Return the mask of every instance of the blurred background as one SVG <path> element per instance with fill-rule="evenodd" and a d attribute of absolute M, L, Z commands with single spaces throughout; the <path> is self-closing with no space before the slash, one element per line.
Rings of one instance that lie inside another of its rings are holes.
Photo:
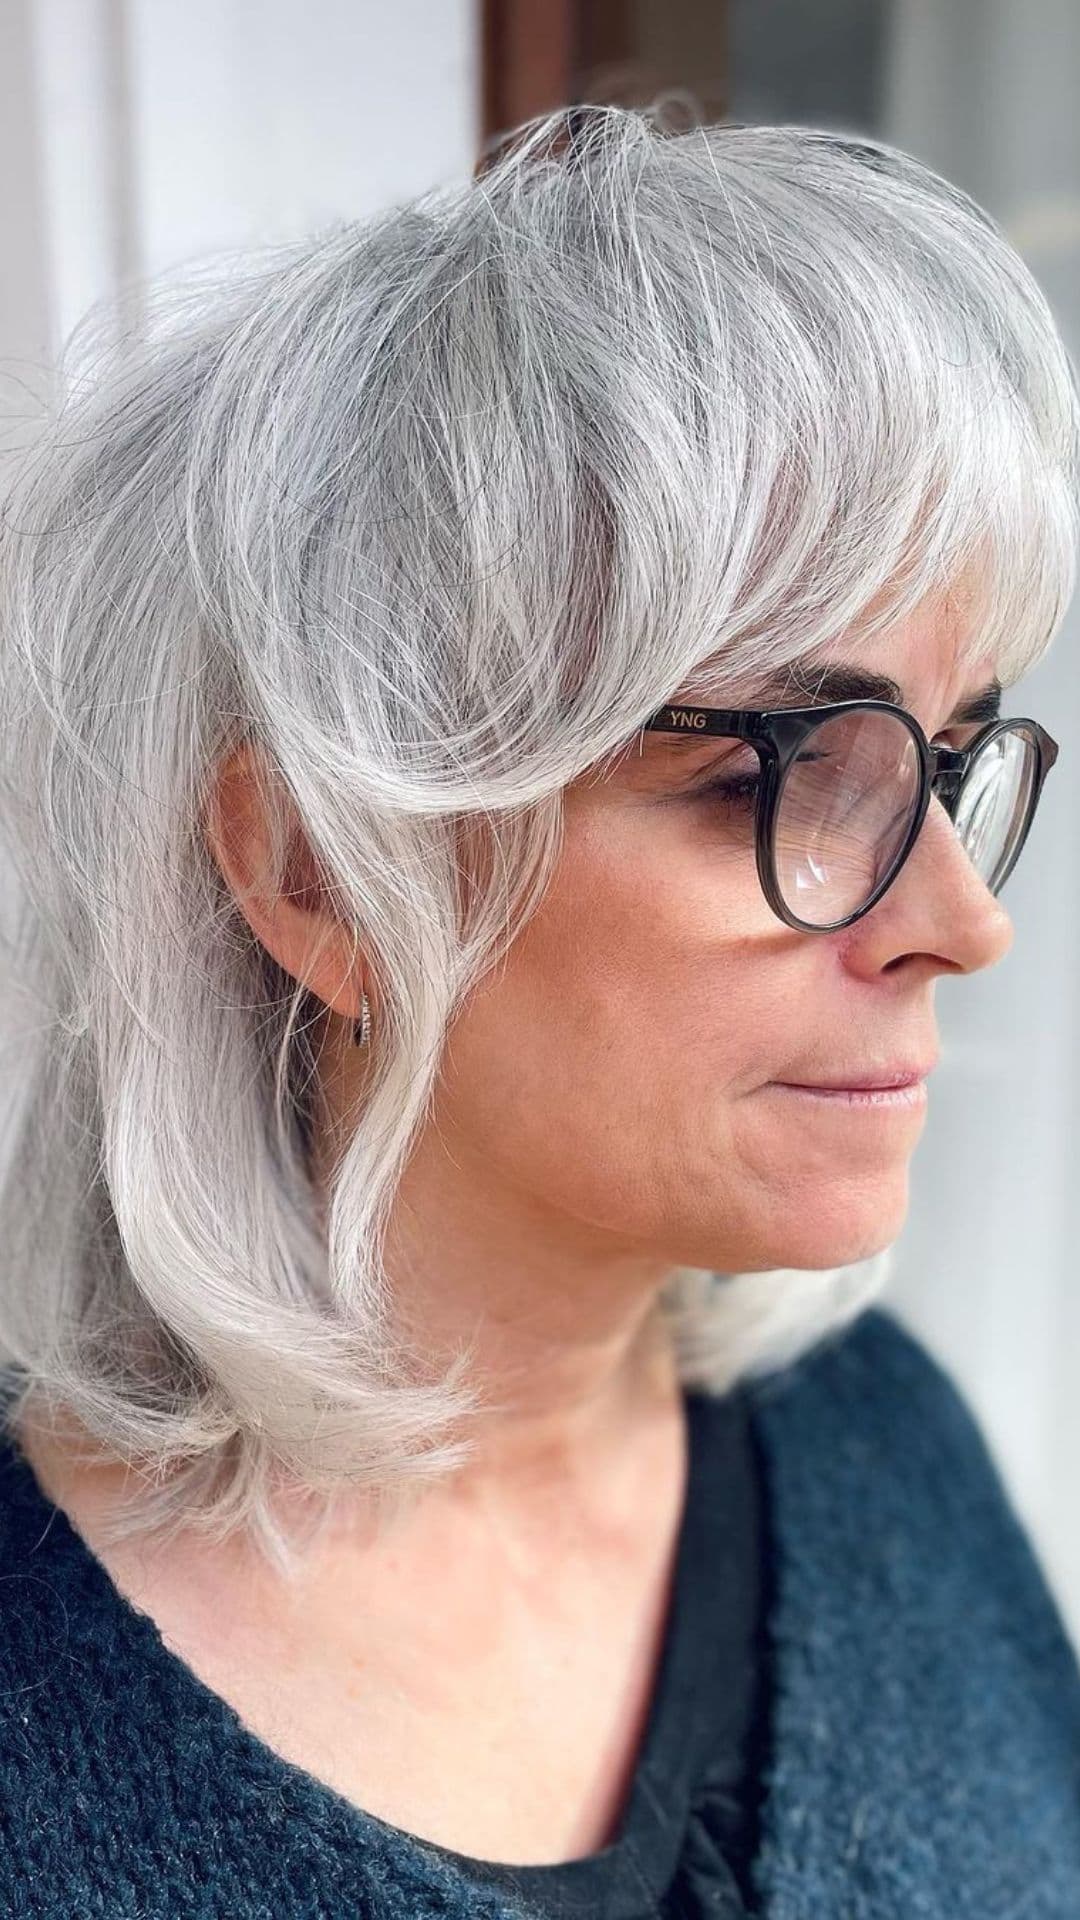
<path fill-rule="evenodd" d="M 907 148 L 966 188 L 994 214 L 1043 284 L 1075 359 L 1080 326 L 1080 6 L 1070 0 L 776 0 L 394 0 L 0 0 L 0 454 L 17 449 L 61 343 L 88 306 L 124 281 L 212 250 L 288 238 L 335 219 L 361 217 L 476 168 L 490 143 L 532 114 L 573 102 L 645 103 L 667 91 L 687 119 L 788 120 L 871 133 Z M 912 1204 L 886 1301 L 948 1367 L 976 1411 L 1074 1639 L 1080 1648 L 1080 1304 L 1075 1267 L 1080 1228 L 1080 984 L 1077 979 L 1080 891 L 1080 608 L 1074 608 L 1052 649 L 1004 711 L 1032 713 L 1053 731 L 1062 750 L 1026 851 L 1006 891 L 1016 942 L 999 967 L 969 979 L 940 979 L 936 995 L 943 1049 L 912 1171 Z"/>

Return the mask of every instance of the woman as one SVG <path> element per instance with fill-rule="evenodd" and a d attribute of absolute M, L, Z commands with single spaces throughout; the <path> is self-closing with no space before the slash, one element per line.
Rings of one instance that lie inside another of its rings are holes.
<path fill-rule="evenodd" d="M 4 758 L 8 832 L 27 902 L 11 957 L 38 1010 L 23 1022 L 4 1206 L 3 1911 L 202 1916 L 489 1915 L 1056 1916 L 1080 1912 L 1080 1671 L 974 1418 L 947 1375 L 878 1300 L 936 1060 L 935 981 L 1001 962 L 1013 933 L 1000 897 L 1057 750 L 1043 724 L 998 703 L 1051 642 L 1074 584 L 1079 411 L 1067 360 L 1039 291 L 998 230 L 969 200 L 907 156 L 807 128 L 714 126 L 671 135 L 651 113 L 610 108 L 531 122 L 483 174 L 377 218 L 162 286 L 58 408 L 13 488 L 3 536 Z"/>

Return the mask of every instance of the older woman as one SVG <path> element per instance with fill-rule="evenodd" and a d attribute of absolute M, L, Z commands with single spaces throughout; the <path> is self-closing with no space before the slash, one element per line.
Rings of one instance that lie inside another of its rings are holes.
<path fill-rule="evenodd" d="M 1076 566 L 1078 406 L 1067 360 L 1040 292 L 998 230 L 968 199 L 904 154 L 801 127 L 663 127 L 654 114 L 613 108 L 531 122 L 485 172 L 373 220 L 146 288 L 138 325 L 99 336 L 13 485 L 2 549 L 4 799 L 25 904 L 10 956 L 28 996 L 2 1199 L 4 1409 L 0 1903 L 5 1913 L 177 1916 L 768 1916 L 770 1920 L 1063 1920 L 1080 1912 L 1080 1671 L 1027 1539 L 956 1384 L 877 1298 L 902 1221 L 936 1053 L 935 982 L 1000 963 L 1012 938 L 1001 896 L 1058 749 L 1041 722 L 1000 704 L 1060 626 Z"/>

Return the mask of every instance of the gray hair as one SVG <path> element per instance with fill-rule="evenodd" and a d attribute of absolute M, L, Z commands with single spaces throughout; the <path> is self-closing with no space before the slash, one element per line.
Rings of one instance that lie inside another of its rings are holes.
<path fill-rule="evenodd" d="M 969 198 L 911 157 L 880 143 L 798 126 L 662 126 L 654 110 L 607 107 L 584 113 L 568 146 L 560 113 L 531 120 L 485 170 L 358 224 L 177 270 L 86 316 L 63 353 L 59 398 L 8 489 L 0 553 L 0 714 L 5 827 L 25 891 L 9 941 L 16 1065 L 0 1209 L 0 1349 L 12 1422 L 28 1395 L 71 1410 L 106 1447 L 159 1479 L 114 1521 L 115 1535 L 193 1523 L 217 1537 L 244 1525 L 283 1573 L 297 1565 L 271 1497 L 277 1483 L 315 1495 L 321 1519 L 349 1484 L 382 1498 L 447 1474 L 470 1454 L 466 1420 L 484 1401 L 463 1348 L 444 1372 L 398 1342 L 381 1250 L 397 1184 L 428 1107 L 449 1022 L 538 905 L 558 859 L 561 790 L 608 764 L 679 685 L 721 702 L 733 679 L 795 662 L 844 630 L 874 633 L 973 570 L 982 608 L 965 645 L 1011 685 L 1052 641 L 1074 587 L 1080 409 L 1070 365 L 1041 292 L 998 228 Z M 282 832 L 293 808 L 378 986 L 369 1096 L 318 1220 L 309 1161 L 312 997 L 254 939 L 207 849 L 201 809 L 222 755 L 245 738 L 259 747 Z M 722 1275 L 677 1268 L 663 1294 L 684 1381 L 713 1390 L 782 1367 L 860 1312 L 888 1271 L 882 1257 L 834 1272 Z M 490 849 L 485 878 L 462 888 L 461 841 L 471 827 Z"/>

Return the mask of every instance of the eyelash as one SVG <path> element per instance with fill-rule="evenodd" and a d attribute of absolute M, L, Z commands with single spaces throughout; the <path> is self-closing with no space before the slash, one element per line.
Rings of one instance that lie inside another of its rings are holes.
<path fill-rule="evenodd" d="M 761 784 L 760 772 L 715 781 L 700 789 L 698 797 L 722 800 L 725 804 L 739 810 L 748 809 L 756 800 Z"/>

